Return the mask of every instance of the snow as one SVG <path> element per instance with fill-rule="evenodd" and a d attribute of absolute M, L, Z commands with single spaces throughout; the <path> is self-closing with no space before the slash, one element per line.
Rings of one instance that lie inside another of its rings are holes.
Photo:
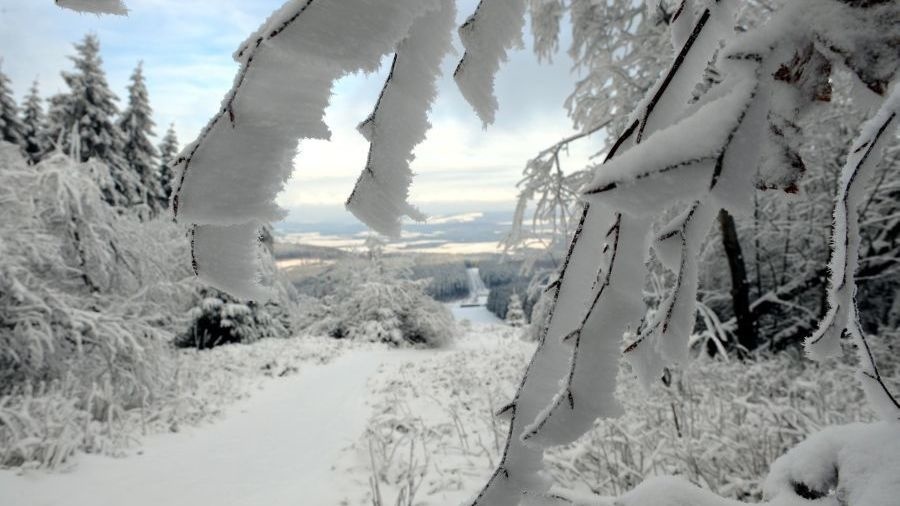
<path fill-rule="evenodd" d="M 454 73 L 454 78 L 463 96 L 473 108 L 485 127 L 492 123 L 499 105 L 498 101 L 494 94 L 494 80 L 502 62 L 506 62 L 508 50 L 522 45 L 522 31 L 525 21 L 526 0 L 481 0 L 476 10 L 459 29 L 459 34 L 466 51 Z"/>
<path fill-rule="evenodd" d="M 451 34 L 456 12 L 454 0 L 440 0 L 434 8 L 415 21 L 407 38 L 398 45 L 389 75 L 373 112 L 359 127 L 359 131 L 371 142 L 367 163 L 347 203 L 348 210 L 374 230 L 387 236 L 400 237 L 401 217 L 406 216 L 422 222 L 426 217 L 407 201 L 413 175 L 410 166 L 413 148 L 424 140 L 426 132 L 431 126 L 426 116 L 437 94 L 436 84 L 442 60 L 451 48 Z"/>
<path fill-rule="evenodd" d="M 355 442 L 366 426 L 368 409 L 365 404 L 367 381 L 381 364 L 391 364 L 411 357 L 410 352 L 353 350 L 329 365 L 304 367 L 298 375 L 272 379 L 248 400 L 235 405 L 223 421 L 176 434 L 167 434 L 148 438 L 141 451 L 124 459 L 84 455 L 73 471 L 57 473 L 29 472 L 19 475 L 11 471 L 0 471 L 0 504 L 56 506 L 157 506 L 161 504 L 192 506 L 211 504 L 240 506 L 263 504 L 269 506 L 305 504 L 326 506 L 340 503 L 344 491 L 333 485 L 342 479 L 331 467 L 339 460 L 343 449 Z M 329 385 L 326 393 L 321 385 Z"/>
<path fill-rule="evenodd" d="M 460 303 L 455 303 L 449 304 L 451 312 L 456 320 L 460 322 L 468 322 L 472 324 L 481 325 L 487 324 L 490 325 L 502 325 L 503 321 L 484 307 L 487 301 L 487 296 L 479 297 L 479 305 L 475 306 L 465 306 Z"/>
<path fill-rule="evenodd" d="M 602 203 L 633 213 L 648 215 L 658 214 L 674 202 L 692 200 L 708 192 L 716 160 L 728 144 L 731 135 L 740 124 L 741 112 L 746 109 L 756 87 L 746 83 L 740 83 L 727 95 L 703 106 L 689 117 L 651 135 L 641 143 L 604 165 L 603 171 L 598 171 L 594 179 L 584 190 L 589 201 Z"/>
<path fill-rule="evenodd" d="M 859 423 L 828 428 L 812 436 L 791 450 L 773 464 L 764 487 L 766 497 L 772 499 L 774 504 L 790 503 L 809 504 L 799 498 L 795 490 L 797 485 L 802 484 L 809 490 L 826 495 L 833 490 L 833 495 L 824 500 L 826 504 L 849 504 L 855 506 L 887 506 L 895 503 L 900 495 L 900 424 L 895 421 L 870 424 Z"/>
<path fill-rule="evenodd" d="M 84 13 L 105 14 L 109 14 L 125 16 L 129 12 L 123 0 L 55 0 L 57 5 L 65 8 Z"/>

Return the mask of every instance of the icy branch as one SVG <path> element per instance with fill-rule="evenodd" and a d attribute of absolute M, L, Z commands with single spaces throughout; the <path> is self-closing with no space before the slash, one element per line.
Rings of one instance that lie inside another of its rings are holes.
<path fill-rule="evenodd" d="M 390 236 L 399 236 L 403 215 L 422 222 L 426 217 L 407 202 L 409 189 L 413 175 L 410 169 L 413 148 L 423 140 L 430 125 L 427 114 L 436 95 L 436 83 L 443 57 L 450 50 L 452 28 L 455 17 L 455 0 L 441 0 L 438 8 L 427 13 L 415 22 L 408 37 L 399 44 L 386 82 L 373 112 L 359 127 L 360 132 L 371 142 L 367 163 L 346 206 L 355 216 L 378 232 Z"/>
<path fill-rule="evenodd" d="M 188 146 L 175 163 L 180 176 L 173 198 L 173 207 L 177 220 L 195 226 L 193 254 L 196 272 L 206 281 L 239 297 L 263 298 L 267 295 L 257 282 L 254 268 L 231 263 L 247 259 L 247 253 L 256 239 L 249 231 L 263 223 L 280 219 L 284 212 L 273 202 L 291 173 L 298 139 L 328 139 L 330 133 L 323 119 L 333 83 L 341 77 L 356 71 L 375 71 L 384 56 L 395 51 L 419 17 L 438 8 L 438 0 L 401 0 L 374 2 L 359 0 L 332 1 L 312 0 L 292 0 L 275 13 L 234 55 L 241 66 L 232 89 L 225 97 L 220 110 L 194 143 Z M 228 227 L 238 227 L 240 234 L 226 234 Z M 204 246 L 204 241 L 217 239 Z"/>
<path fill-rule="evenodd" d="M 124 16 L 128 14 L 128 10 L 123 0 L 55 0 L 56 4 L 61 7 L 75 11 L 85 13 L 104 14 L 108 14 Z"/>
<path fill-rule="evenodd" d="M 829 267 L 831 274 L 828 299 L 829 310 L 816 332 L 807 339 L 807 349 L 811 356 L 820 359 L 835 355 L 840 349 L 840 339 L 845 329 L 857 343 L 860 356 L 860 376 L 869 400 L 885 419 L 900 419 L 900 404 L 883 382 L 858 319 L 856 301 L 856 272 L 859 266 L 860 229 L 859 220 L 859 208 L 864 198 L 864 191 L 884 153 L 885 148 L 897 126 L 900 113 L 900 85 L 895 85 L 893 92 L 885 101 L 878 112 L 863 126 L 860 138 L 854 143 L 843 170 L 834 213 L 832 232 L 832 253 Z"/>
<path fill-rule="evenodd" d="M 499 105 L 494 93 L 494 80 L 502 62 L 507 61 L 507 51 L 522 44 L 522 30 L 524 26 L 526 5 L 524 0 L 481 0 L 476 10 L 459 29 L 459 34 L 466 51 L 453 74 L 463 96 L 474 109 L 485 126 L 492 124 Z"/>

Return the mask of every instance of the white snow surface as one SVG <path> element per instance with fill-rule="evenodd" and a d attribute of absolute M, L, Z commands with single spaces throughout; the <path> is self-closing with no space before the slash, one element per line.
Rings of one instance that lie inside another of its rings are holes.
<path fill-rule="evenodd" d="M 0 471 L 0 504 L 22 506 L 191 506 L 206 505 L 327 506 L 339 504 L 344 495 L 340 487 L 341 477 L 331 467 L 339 460 L 343 449 L 353 444 L 364 431 L 368 416 L 366 401 L 367 381 L 380 365 L 400 362 L 422 352 L 396 350 L 356 350 L 349 352 L 328 365 L 303 367 L 298 375 L 273 379 L 248 400 L 235 405 L 223 421 L 180 433 L 149 437 L 140 452 L 123 459 L 86 455 L 81 457 L 72 471 L 57 473 Z"/>
<path fill-rule="evenodd" d="M 123 0 L 55 0 L 56 4 L 61 7 L 83 13 L 123 15 L 127 15 L 128 10 Z"/>

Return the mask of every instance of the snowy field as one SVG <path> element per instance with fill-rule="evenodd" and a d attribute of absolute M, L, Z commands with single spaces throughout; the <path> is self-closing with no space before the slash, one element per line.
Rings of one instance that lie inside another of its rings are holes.
<path fill-rule="evenodd" d="M 250 370 L 260 362 L 251 360 L 244 371 L 244 391 L 214 421 L 171 433 L 148 436 L 123 458 L 83 455 L 56 473 L 39 470 L 0 471 L 0 504 L 21 506 L 206 505 L 300 505 L 371 504 L 372 496 L 380 493 L 392 505 L 397 494 L 409 494 L 409 469 L 420 470 L 414 482 L 419 496 L 428 498 L 427 504 L 449 504 L 463 500 L 488 470 L 498 450 L 488 405 L 476 417 L 485 420 L 492 441 L 468 441 L 464 432 L 473 414 L 454 411 L 465 395 L 449 385 L 459 370 L 447 370 L 449 363 L 490 372 L 485 362 L 472 362 L 471 358 L 505 355 L 522 364 L 532 346 L 513 339 L 512 328 L 491 324 L 499 321 L 482 307 L 454 309 L 457 317 L 469 320 L 468 333 L 447 350 L 399 350 L 371 344 L 298 339 L 278 343 L 293 348 L 321 347 L 335 351 L 319 355 L 281 349 L 276 366 L 267 360 L 260 369 L 275 370 L 271 375 Z M 465 468 L 481 468 L 483 475 L 437 476 L 429 462 Z M 259 355 L 258 349 L 272 348 L 271 340 L 254 344 L 225 347 L 221 353 Z M 380 473 L 403 479 L 396 486 L 382 484 L 378 492 L 371 488 L 369 478 Z M 513 393 L 513 383 L 501 387 L 507 396 Z M 471 437 L 482 437 L 476 428 Z"/>

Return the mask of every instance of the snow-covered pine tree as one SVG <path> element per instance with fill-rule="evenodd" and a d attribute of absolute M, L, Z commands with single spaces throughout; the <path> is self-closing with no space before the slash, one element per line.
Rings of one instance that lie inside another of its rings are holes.
<path fill-rule="evenodd" d="M 161 192 L 159 206 L 162 208 L 168 208 L 172 194 L 174 179 L 173 165 L 179 152 L 179 145 L 175 130 L 174 124 L 171 124 L 167 130 L 158 148 L 159 156 L 159 179 Z"/>
<path fill-rule="evenodd" d="M 19 118 L 18 111 L 18 107 L 13 96 L 9 78 L 4 74 L 0 66 L 0 140 L 18 145 L 23 145 L 24 133 L 24 127 Z"/>
<path fill-rule="evenodd" d="M 527 320 L 519 295 L 514 292 L 510 297 L 505 321 L 509 326 L 518 328 L 527 325 Z"/>
<path fill-rule="evenodd" d="M 100 42 L 94 34 L 87 34 L 82 42 L 74 44 L 77 55 L 70 57 L 75 67 L 75 72 L 63 72 L 62 76 L 70 92 L 51 98 L 48 135 L 55 143 L 55 148 L 83 162 L 93 158 L 107 165 L 114 184 L 112 188 L 104 189 L 104 199 L 113 206 L 128 207 L 140 201 L 140 180 L 129 168 L 121 153 L 125 142 L 123 134 L 115 123 L 115 118 L 119 112 L 116 103 L 118 99 L 108 86 L 100 55 Z"/>
<path fill-rule="evenodd" d="M 137 188 L 136 200 L 133 204 L 146 206 L 151 218 L 167 207 L 161 206 L 163 193 L 158 166 L 157 151 L 150 139 L 155 135 L 151 109 L 143 72 L 143 63 L 139 62 L 130 79 L 128 104 L 118 122 L 118 126 L 124 137 L 123 156 L 130 169 L 141 183 Z"/>
<path fill-rule="evenodd" d="M 23 149 L 27 158 L 30 163 L 35 164 L 39 162 L 41 157 L 45 150 L 43 134 L 42 132 L 45 127 L 45 118 L 37 80 L 35 80 L 26 97 L 22 109 L 23 139 Z"/>

